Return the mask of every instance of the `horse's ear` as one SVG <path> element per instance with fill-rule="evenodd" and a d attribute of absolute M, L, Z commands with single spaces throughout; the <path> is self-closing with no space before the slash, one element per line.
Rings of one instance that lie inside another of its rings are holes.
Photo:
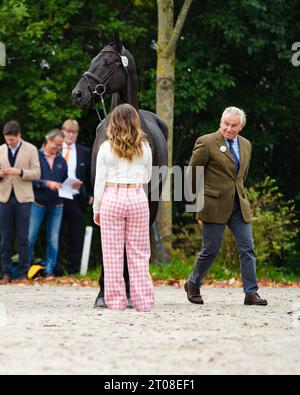
<path fill-rule="evenodd" d="M 123 46 L 121 42 L 119 32 L 117 31 L 115 31 L 114 34 L 115 43 L 117 51 L 121 54 L 122 52 Z"/>
<path fill-rule="evenodd" d="M 101 33 L 101 42 L 103 47 L 107 46 L 109 41 L 104 32 L 102 30 Z"/>

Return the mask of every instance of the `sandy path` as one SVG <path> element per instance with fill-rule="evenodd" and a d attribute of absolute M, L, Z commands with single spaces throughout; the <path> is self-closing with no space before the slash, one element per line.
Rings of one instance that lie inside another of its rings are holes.
<path fill-rule="evenodd" d="M 141 314 L 131 310 L 120 313 L 112 312 L 107 310 L 95 311 L 92 307 L 97 290 L 91 288 L 0 286 L 0 374 L 181 374 L 300 374 L 300 289 L 264 289 L 260 292 L 270 300 L 269 308 L 243 307 L 243 296 L 240 290 L 207 288 L 203 292 L 206 304 L 200 307 L 187 303 L 183 289 L 171 288 L 156 288 L 156 304 L 152 313 Z M 295 310 L 294 316 L 287 313 Z"/>

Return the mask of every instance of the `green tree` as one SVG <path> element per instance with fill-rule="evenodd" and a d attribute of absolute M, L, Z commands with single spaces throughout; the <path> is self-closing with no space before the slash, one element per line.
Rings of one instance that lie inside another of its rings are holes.
<path fill-rule="evenodd" d="M 74 106 L 71 100 L 71 91 L 82 74 L 88 67 L 92 58 L 102 49 L 101 34 L 111 35 L 114 30 L 119 30 L 123 39 L 127 43 L 135 43 L 142 37 L 146 36 L 146 30 L 141 22 L 143 18 L 147 19 L 148 10 L 145 11 L 146 16 L 132 5 L 129 9 L 122 1 L 103 1 L 96 3 L 79 0 L 46 0 L 42 2 L 37 2 L 30 0 L 17 1 L 13 0 L 4 0 L 0 12 L 0 37 L 5 42 L 7 50 L 7 66 L 0 69 L 0 118 L 2 123 L 13 117 L 19 119 L 23 125 L 28 137 L 37 142 L 41 141 L 46 132 L 51 128 L 59 126 L 64 119 L 70 117 L 80 118 L 88 135 L 85 140 L 92 144 L 94 136 L 97 120 L 96 116 Z"/>
<path fill-rule="evenodd" d="M 184 165 L 188 163 L 196 138 L 202 134 L 215 131 L 218 127 L 220 114 L 227 105 L 236 105 L 243 108 L 248 114 L 248 122 L 244 134 L 253 144 L 253 159 L 248 181 L 249 186 L 267 176 L 277 179 L 280 189 L 286 197 L 296 199 L 296 211 L 300 206 L 300 180 L 297 170 L 300 166 L 300 121 L 299 117 L 300 67 L 294 67 L 291 63 L 293 43 L 300 40 L 300 0 L 202 0 L 194 2 L 179 40 L 176 55 L 174 140 L 173 164 Z M 32 0 L 3 0 L 0 9 L 0 41 L 5 43 L 7 51 L 7 66 L 0 68 L 0 125 L 12 118 L 19 119 L 32 140 L 38 144 L 49 129 L 59 125 L 68 115 L 79 118 L 82 128 L 81 138 L 90 146 L 93 142 L 97 120 L 95 113 L 75 108 L 70 98 L 70 93 L 83 71 L 87 69 L 91 59 L 103 47 L 100 39 L 102 30 L 108 35 L 118 28 L 125 43 L 135 56 L 138 68 L 140 87 L 140 107 L 156 111 L 156 53 L 158 17 L 156 0 L 141 1 L 105 0 L 90 2 L 86 0 L 65 0 L 36 2 Z M 175 223 L 182 223 L 183 204 L 175 202 L 173 209 Z M 183 0 L 174 0 L 174 14 L 179 15 L 183 4 Z"/>

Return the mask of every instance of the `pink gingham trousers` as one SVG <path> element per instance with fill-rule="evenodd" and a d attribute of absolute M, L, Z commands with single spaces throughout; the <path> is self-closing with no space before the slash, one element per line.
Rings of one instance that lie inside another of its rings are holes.
<path fill-rule="evenodd" d="M 149 219 L 150 215 L 147 197 L 142 187 L 137 185 L 136 188 L 128 189 L 115 187 L 106 187 L 102 200 L 100 212 L 101 239 L 102 243 L 105 290 L 105 302 L 110 309 L 115 310 L 122 310 L 126 309 L 128 304 L 126 294 L 125 284 L 123 275 L 124 269 L 124 245 L 126 247 L 131 293 L 131 297 L 132 303 L 136 310 L 145 312 L 150 311 L 154 303 L 154 289 L 151 277 L 149 271 L 149 264 L 151 252 L 150 241 Z"/>

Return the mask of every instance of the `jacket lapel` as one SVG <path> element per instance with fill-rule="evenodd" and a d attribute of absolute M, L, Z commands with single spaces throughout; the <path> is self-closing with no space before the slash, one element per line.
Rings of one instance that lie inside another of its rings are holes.
<path fill-rule="evenodd" d="M 240 166 L 239 175 L 240 173 L 240 172 L 244 171 L 244 166 L 246 159 L 246 155 L 247 153 L 245 145 L 242 139 L 238 135 L 238 139 L 240 150 Z"/>
<path fill-rule="evenodd" d="M 81 157 L 81 152 L 80 148 L 76 142 L 75 149 L 76 147 L 76 177 L 79 178 L 80 178 L 80 165 L 82 160 Z"/>
<path fill-rule="evenodd" d="M 20 166 L 20 162 L 23 156 L 24 147 L 24 143 L 23 141 L 19 149 L 16 160 L 15 165 L 16 168 L 21 168 Z"/>
<path fill-rule="evenodd" d="M 227 146 L 226 142 L 224 138 L 220 132 L 220 131 L 218 132 L 217 143 L 218 147 L 221 148 L 223 146 L 227 147 L 226 148 L 226 152 L 223 153 L 234 163 L 234 160 L 230 152 L 230 151 Z"/>

